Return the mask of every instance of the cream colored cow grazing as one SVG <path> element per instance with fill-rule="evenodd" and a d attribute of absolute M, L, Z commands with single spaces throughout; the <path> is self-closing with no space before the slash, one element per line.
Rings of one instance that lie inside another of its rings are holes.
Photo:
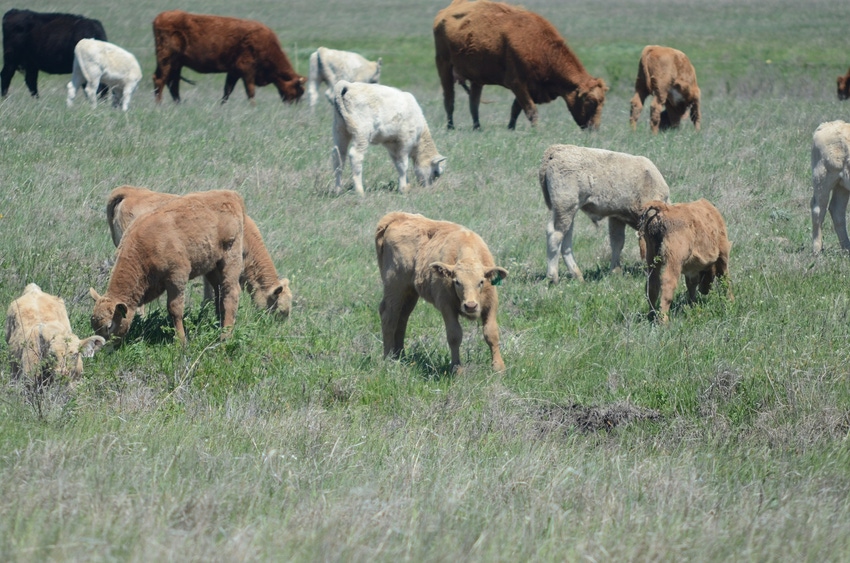
<path fill-rule="evenodd" d="M 690 302 L 695 301 L 697 288 L 706 295 L 715 279 L 723 280 L 729 275 L 729 258 L 731 247 L 724 219 L 717 209 L 704 198 L 691 203 L 669 204 L 659 201 L 648 202 L 642 212 L 638 231 L 649 274 L 647 279 L 646 293 L 650 308 L 650 319 L 660 315 L 661 321 L 665 323 L 680 276 L 684 273 Z M 734 300 L 730 286 L 728 286 L 728 299 Z M 659 293 L 661 298 L 660 308 L 657 308 Z"/>
<path fill-rule="evenodd" d="M 138 218 L 124 235 L 118 248 L 116 261 L 105 294 L 101 296 L 92 288 L 90 292 L 95 301 L 91 321 L 94 331 L 104 337 L 123 337 L 130 328 L 137 307 L 155 299 L 165 291 L 167 295 L 168 310 L 173 320 L 177 336 L 183 344 L 186 340 L 183 326 L 184 290 L 189 279 L 203 275 L 215 290 L 216 311 L 223 328 L 228 329 L 234 324 L 240 289 L 239 278 L 243 264 L 242 256 L 245 207 L 240 195 L 230 190 L 216 190 L 205 192 L 198 192 L 177 198 Z"/>
<path fill-rule="evenodd" d="M 71 106 L 79 88 L 85 86 L 84 92 L 95 108 L 97 104 L 97 92 L 102 83 L 112 89 L 113 107 L 121 107 L 123 111 L 127 111 L 133 93 L 142 77 L 141 68 L 136 58 L 126 50 L 111 43 L 94 39 L 82 39 L 77 44 L 74 50 L 72 78 L 67 85 L 67 106 Z"/>
<path fill-rule="evenodd" d="M 289 279 L 279 278 L 270 254 L 265 245 L 261 234 L 255 222 L 246 215 L 244 227 L 243 248 L 243 269 L 239 282 L 252 296 L 254 302 L 257 307 L 274 313 L 281 318 L 287 318 L 291 312 L 292 296 Z M 181 196 L 153 191 L 145 188 L 129 186 L 120 186 L 111 192 L 107 202 L 107 219 L 114 243 L 117 247 L 123 234 L 135 219 Z M 206 300 L 214 300 L 214 291 L 205 278 L 204 283 L 204 296 Z"/>
<path fill-rule="evenodd" d="M 651 95 L 653 99 L 650 108 L 650 125 L 653 133 L 658 133 L 659 129 L 678 128 L 682 118 L 688 111 L 696 130 L 699 131 L 701 122 L 700 101 L 701 94 L 697 82 L 695 70 L 688 58 L 683 52 L 672 48 L 655 45 L 649 45 L 644 48 L 641 55 L 635 86 L 635 93 L 631 100 L 630 126 L 635 129 L 646 98 Z"/>
<path fill-rule="evenodd" d="M 847 234 L 846 213 L 850 191 L 850 124 L 839 120 L 820 124 L 814 133 L 811 153 L 813 194 L 811 200 L 812 234 L 814 254 L 819 254 L 822 249 L 822 228 L 827 209 L 828 209 L 842 249 L 850 250 L 850 239 Z"/>
<path fill-rule="evenodd" d="M 421 215 L 394 211 L 384 216 L 377 225 L 375 244 L 384 291 L 379 310 L 381 321 L 385 356 L 397 357 L 402 353 L 408 320 L 419 298 L 433 304 L 442 314 L 445 324 L 448 343 L 451 351 L 451 366 L 454 371 L 460 367 L 460 346 L 462 339 L 462 328 L 459 321 L 460 316 L 481 321 L 485 341 L 490 348 L 493 369 L 499 371 L 506 369 L 499 349 L 499 330 L 497 322 L 498 295 L 494 286 L 507 277 L 508 271 L 496 266 L 488 247 L 476 233 L 455 223 L 431 220 Z"/>
<path fill-rule="evenodd" d="M 607 216 L 611 249 L 611 271 L 620 271 L 620 257 L 625 241 L 625 225 L 637 228 L 642 207 L 648 200 L 669 200 L 669 189 L 662 175 L 651 161 L 644 157 L 605 150 L 567 145 L 552 145 L 544 153 L 539 172 L 539 181 L 547 207 L 553 212 L 547 226 L 547 254 L 548 258 L 547 277 L 554 283 L 558 283 L 558 256 L 562 256 L 569 272 L 580 281 L 584 279 L 572 252 L 572 238 L 575 216 L 580 209 L 596 223 Z"/>
<path fill-rule="evenodd" d="M 333 87 L 339 79 L 351 82 L 378 83 L 380 79 L 382 59 L 373 62 L 356 53 L 319 47 L 309 58 L 309 73 L 307 87 L 310 108 L 314 109 L 319 97 L 319 89 L 322 84 L 326 85 L 325 95 L 330 103 L 333 104 Z"/>
<path fill-rule="evenodd" d="M 43 292 L 38 285 L 32 283 L 27 285 L 22 295 L 11 303 L 7 311 L 5 330 L 5 339 L 9 346 L 12 376 L 16 378 L 23 374 L 37 385 L 50 381 L 56 375 L 73 381 L 83 373 L 82 357 L 90 357 L 104 346 L 105 340 L 100 336 L 92 336 L 82 340 L 73 333 L 64 302 L 61 298 Z"/>
<path fill-rule="evenodd" d="M 418 181 L 427 186 L 444 172 L 446 158 L 438 153 L 422 111 L 413 95 L 394 88 L 377 84 L 353 83 L 339 80 L 334 87 L 334 151 L 333 158 L 336 177 L 336 192 L 341 191 L 341 176 L 346 157 L 350 157 L 356 193 L 363 196 L 362 164 L 365 153 L 370 144 L 381 144 L 388 150 L 398 173 L 399 192 L 405 193 L 408 189 L 407 179 L 408 159 L 412 157 Z"/>

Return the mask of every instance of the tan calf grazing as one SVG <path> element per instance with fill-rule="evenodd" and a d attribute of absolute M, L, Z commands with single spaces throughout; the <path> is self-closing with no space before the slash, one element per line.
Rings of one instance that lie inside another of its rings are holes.
<path fill-rule="evenodd" d="M 22 295 L 11 303 L 7 311 L 5 330 L 5 339 L 10 349 L 12 378 L 24 375 L 37 385 L 51 381 L 55 375 L 72 380 L 77 379 L 83 372 L 82 357 L 90 357 L 104 346 L 105 340 L 100 336 L 93 336 L 82 340 L 73 333 L 63 299 L 43 292 L 38 285 L 32 283 L 27 285 Z"/>
<path fill-rule="evenodd" d="M 256 223 L 246 215 L 244 227 L 243 248 L 243 270 L 240 276 L 240 285 L 248 290 L 258 308 L 272 312 L 282 318 L 288 317 L 291 311 L 292 295 L 288 279 L 279 277 Z M 157 192 L 144 188 L 129 186 L 122 186 L 112 190 L 107 203 L 107 219 L 114 243 L 117 247 L 124 232 L 135 219 L 181 196 L 172 194 Z M 204 284 L 204 300 L 214 300 L 214 290 L 205 279 Z"/>
<path fill-rule="evenodd" d="M 651 95 L 653 99 L 650 109 L 650 125 L 653 133 L 658 133 L 659 129 L 677 128 L 685 114 L 690 110 L 690 118 L 698 132 L 701 120 L 700 105 L 700 90 L 697 84 L 696 74 L 693 66 L 686 55 L 681 51 L 668 47 L 649 45 L 644 48 L 641 55 L 635 86 L 635 93 L 631 100 L 630 126 L 635 129 L 646 98 Z"/>
<path fill-rule="evenodd" d="M 214 287 L 216 312 L 223 327 L 227 329 L 234 324 L 240 291 L 239 278 L 243 264 L 242 256 L 245 207 L 240 195 L 228 189 L 194 193 L 177 198 L 138 218 L 124 235 L 118 248 L 116 262 L 105 294 L 101 297 L 93 288 L 89 291 L 96 302 L 91 319 L 92 328 L 103 337 L 123 337 L 130 328 L 135 311 L 138 307 L 155 299 L 165 291 L 167 295 L 168 310 L 173 320 L 177 337 L 185 344 L 185 334 L 183 326 L 184 290 L 189 279 L 202 276 Z"/>
<path fill-rule="evenodd" d="M 442 313 L 451 354 L 451 368 L 456 371 L 460 365 L 460 347 L 463 332 L 458 316 L 481 321 L 485 341 L 490 348 L 493 369 L 499 371 L 506 369 L 499 349 L 499 331 L 497 321 L 498 295 L 494 286 L 507 277 L 508 271 L 496 266 L 487 245 L 477 234 L 455 223 L 431 220 L 421 215 L 394 211 L 384 216 L 377 225 L 375 243 L 384 292 L 379 310 L 381 319 L 385 356 L 399 357 L 403 350 L 408 319 L 420 297 L 435 306 Z"/>
<path fill-rule="evenodd" d="M 813 195 L 810 204 L 811 209 L 813 249 L 814 254 L 819 254 L 822 249 L 822 226 L 828 209 L 842 249 L 850 251 L 850 239 L 847 234 L 846 219 L 847 204 L 850 199 L 850 124 L 840 120 L 820 124 L 813 135 L 811 155 Z"/>
<path fill-rule="evenodd" d="M 641 253 L 645 256 L 648 272 L 646 291 L 650 307 L 650 318 L 655 318 L 659 312 L 662 322 L 667 322 L 667 316 L 680 275 L 684 274 L 690 303 L 696 298 L 696 289 L 706 295 L 715 279 L 722 280 L 728 276 L 729 260 L 731 244 L 728 239 L 725 221 L 717 209 L 705 199 L 689 203 L 669 204 L 659 201 L 649 202 L 643 209 L 639 224 L 638 233 L 641 239 Z M 734 299 L 727 280 L 729 300 Z M 660 292 L 661 298 L 660 308 L 656 308 Z"/>

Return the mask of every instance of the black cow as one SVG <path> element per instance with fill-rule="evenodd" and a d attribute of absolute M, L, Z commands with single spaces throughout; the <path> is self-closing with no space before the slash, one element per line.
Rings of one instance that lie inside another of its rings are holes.
<path fill-rule="evenodd" d="M 107 41 L 106 33 L 100 21 L 73 14 L 55 13 L 40 13 L 27 10 L 12 9 L 4 14 L 2 23 L 3 35 L 4 64 L 0 74 L 0 95 L 6 96 L 14 73 L 18 70 L 24 71 L 26 84 L 33 97 L 38 97 L 37 80 L 39 70 L 51 74 L 68 74 L 72 72 L 74 48 L 79 40 L 89 38 Z"/>

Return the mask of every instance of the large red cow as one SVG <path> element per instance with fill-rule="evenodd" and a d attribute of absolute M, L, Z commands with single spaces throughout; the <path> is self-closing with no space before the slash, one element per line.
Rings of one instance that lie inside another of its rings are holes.
<path fill-rule="evenodd" d="M 161 12 L 153 21 L 157 66 L 154 76 L 156 102 L 161 102 L 163 88 L 167 85 L 173 99 L 179 102 L 179 85 L 181 69 L 185 66 L 199 73 L 227 73 L 222 103 L 227 101 L 237 81 L 242 78 L 249 101 L 253 101 L 255 94 L 255 86 L 275 85 L 284 101 L 296 101 L 302 96 L 306 79 L 295 72 L 277 37 L 270 28 L 256 21 L 220 16 L 193 14 L 177 10 Z"/>
<path fill-rule="evenodd" d="M 582 128 L 596 129 L 599 125 L 607 87 L 602 79 L 591 76 L 551 23 L 535 13 L 499 2 L 454 0 L 451 5 L 439 12 L 434 21 L 433 31 L 436 51 L 436 64 L 442 85 L 449 129 L 453 129 L 454 85 L 456 81 L 466 88 L 465 81 L 469 81 L 470 109 L 475 130 L 480 127 L 478 111 L 483 86 L 487 84 L 501 85 L 511 90 L 515 96 L 508 127 L 513 130 L 520 112 L 524 111 L 533 126 L 537 122 L 538 112 L 535 104 L 545 103 L 563 97 L 576 123 Z"/>

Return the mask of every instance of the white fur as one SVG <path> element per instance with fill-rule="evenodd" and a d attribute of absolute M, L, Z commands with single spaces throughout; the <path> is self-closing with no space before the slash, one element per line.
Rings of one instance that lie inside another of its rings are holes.
<path fill-rule="evenodd" d="M 446 158 L 438 153 L 422 111 L 413 95 L 395 88 L 377 84 L 357 83 L 338 81 L 334 88 L 334 151 L 333 155 L 337 193 L 341 188 L 341 175 L 346 156 L 350 157 L 356 192 L 363 196 L 362 163 L 366 150 L 370 144 L 381 144 L 388 150 L 398 173 L 399 192 L 405 193 L 408 189 L 407 178 L 408 159 L 413 158 L 415 172 L 420 182 L 426 186 L 443 173 Z"/>
<path fill-rule="evenodd" d="M 318 91 L 322 83 L 326 84 L 325 94 L 329 102 L 333 104 L 333 87 L 337 81 L 342 80 L 353 82 L 378 83 L 380 78 L 382 59 L 380 58 L 374 62 L 368 60 L 357 53 L 335 50 L 320 47 L 311 54 L 309 61 L 309 75 L 307 88 L 310 108 L 314 109 L 319 96 Z"/>
<path fill-rule="evenodd" d="M 123 111 L 127 111 L 133 93 L 142 77 L 141 69 L 137 60 L 131 53 L 111 43 L 92 39 L 83 39 L 78 42 L 74 50 L 73 72 L 71 81 L 67 85 L 67 106 L 71 106 L 79 88 L 85 84 L 85 94 L 95 108 L 97 104 L 97 92 L 99 85 L 103 83 L 112 89 L 113 107 L 121 106 Z"/>

